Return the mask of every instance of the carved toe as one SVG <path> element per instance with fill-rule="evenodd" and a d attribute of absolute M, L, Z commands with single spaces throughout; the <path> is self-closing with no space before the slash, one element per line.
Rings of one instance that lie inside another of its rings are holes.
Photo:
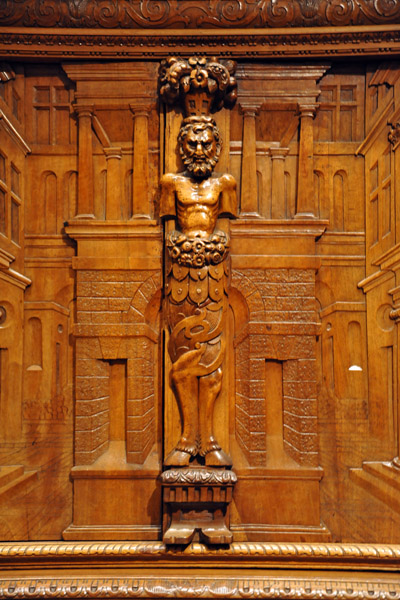
<path fill-rule="evenodd" d="M 210 466 L 219 467 L 224 466 L 229 467 L 233 465 L 232 460 L 229 455 L 228 455 L 221 449 L 217 450 L 214 450 L 206 454 L 205 458 L 205 462 L 206 466 Z"/>
<path fill-rule="evenodd" d="M 176 449 L 174 449 L 166 458 L 164 461 L 164 466 L 177 466 L 175 467 L 184 466 L 188 466 L 191 456 L 192 455 L 188 452 Z"/>

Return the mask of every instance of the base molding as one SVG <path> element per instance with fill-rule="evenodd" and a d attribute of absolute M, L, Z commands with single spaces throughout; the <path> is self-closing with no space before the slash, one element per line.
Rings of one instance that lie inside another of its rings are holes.
<path fill-rule="evenodd" d="M 349 475 L 351 480 L 376 498 L 383 502 L 396 512 L 400 513 L 400 468 L 391 462 L 374 462 L 364 461 L 361 468 L 353 468 L 349 470 Z"/>
<path fill-rule="evenodd" d="M 363 599 L 368 597 L 376 599 L 390 598 L 396 600 L 400 599 L 399 579 L 397 574 L 385 573 L 375 574 L 373 579 L 369 573 L 354 572 L 346 575 L 328 572 L 312 574 L 308 571 L 286 572 L 281 574 L 277 571 L 261 575 L 249 575 L 245 573 L 216 570 L 212 576 L 205 576 L 195 570 L 186 570 L 178 576 L 170 572 L 158 573 L 155 567 L 151 574 L 143 576 L 143 571 L 124 571 L 123 576 L 117 571 L 102 577 L 101 573 L 79 574 L 73 573 L 63 574 L 60 578 L 36 576 L 32 574 L 26 577 L 20 575 L 8 574 L 0 579 L 0 598 L 30 597 L 39 598 L 69 597 L 80 598 L 213 598 L 272 598 L 327 599 L 338 598 L 346 600 Z"/>
<path fill-rule="evenodd" d="M 243 541 L 254 542 L 260 541 L 265 542 L 327 542 L 331 541 L 332 537 L 331 533 L 327 527 L 323 524 L 319 526 L 283 525 L 269 525 L 247 524 L 241 525 L 231 525 L 230 528 L 233 534 L 235 542 L 239 542 Z"/>
<path fill-rule="evenodd" d="M 78 525 L 70 524 L 63 532 L 63 539 L 74 541 L 80 540 L 84 541 L 94 540 L 119 540 L 124 541 L 133 540 L 137 541 L 144 540 L 149 540 L 154 541 L 160 538 L 161 531 L 161 527 L 154 525 L 143 526 L 113 525 Z"/>

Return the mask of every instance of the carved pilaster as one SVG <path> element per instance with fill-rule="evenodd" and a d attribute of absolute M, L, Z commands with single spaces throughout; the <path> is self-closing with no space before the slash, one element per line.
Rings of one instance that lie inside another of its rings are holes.
<path fill-rule="evenodd" d="M 285 158 L 289 152 L 289 148 L 276 147 L 270 149 L 270 151 L 272 162 L 272 172 L 271 179 L 272 183 L 271 194 L 271 219 L 283 219 L 287 217 L 287 208 L 285 205 L 285 174 L 284 170 L 285 162 Z"/>
<path fill-rule="evenodd" d="M 107 148 L 104 148 L 107 162 L 107 172 L 106 195 L 106 220 L 117 220 L 121 219 L 121 204 L 120 191 L 121 173 L 120 166 L 122 154 L 121 148 L 117 147 L 111 147 Z"/>
<path fill-rule="evenodd" d="M 79 138 L 78 153 L 78 192 L 77 213 L 76 218 L 94 218 L 94 189 L 93 185 L 94 181 L 92 141 L 92 121 L 93 107 L 88 105 L 75 105 L 75 111 L 78 117 L 78 134 Z"/>
<path fill-rule="evenodd" d="M 148 121 L 151 108 L 149 104 L 142 103 L 129 106 L 134 116 L 134 151 L 133 162 L 132 211 L 133 217 L 139 217 L 150 218 L 149 189 L 149 173 L 148 156 L 149 150 L 148 127 Z"/>
<path fill-rule="evenodd" d="M 318 104 L 308 104 L 306 105 L 299 105 L 300 123 L 299 155 L 298 160 L 298 177 L 297 200 L 296 218 L 311 218 L 315 217 L 315 201 L 313 187 L 313 121 Z"/>
<path fill-rule="evenodd" d="M 247 102 L 241 102 L 240 107 L 243 117 L 242 167 L 241 172 L 241 204 L 240 211 L 241 217 L 251 217 L 258 216 L 257 174 L 256 153 L 256 117 L 259 111 L 260 105 Z"/>

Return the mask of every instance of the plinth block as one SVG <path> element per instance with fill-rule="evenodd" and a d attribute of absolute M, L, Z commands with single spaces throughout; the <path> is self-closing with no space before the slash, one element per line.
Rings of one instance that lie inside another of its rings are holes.
<path fill-rule="evenodd" d="M 237 480 L 236 474 L 230 470 L 201 467 L 189 467 L 187 468 L 176 468 L 162 472 L 160 477 L 162 484 L 165 515 L 163 541 L 167 544 L 188 544 L 196 537 L 209 544 L 230 544 L 233 537 L 229 529 L 229 504 L 232 499 L 233 487 Z"/>

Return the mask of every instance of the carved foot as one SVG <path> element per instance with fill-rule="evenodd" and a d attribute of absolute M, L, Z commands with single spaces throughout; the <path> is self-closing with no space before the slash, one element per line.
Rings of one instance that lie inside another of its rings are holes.
<path fill-rule="evenodd" d="M 166 458 L 164 461 L 164 466 L 177 466 L 175 467 L 184 466 L 188 466 L 191 456 L 192 455 L 188 452 L 176 449 L 174 449 Z"/>
<path fill-rule="evenodd" d="M 231 467 L 233 463 L 231 458 L 221 449 L 216 449 L 218 450 L 213 450 L 209 452 L 205 455 L 205 462 L 206 466 L 219 467 Z"/>
<path fill-rule="evenodd" d="M 188 466 L 191 457 L 196 456 L 197 452 L 197 443 L 193 443 L 182 437 L 179 441 L 175 448 L 171 451 L 164 461 L 164 466 L 174 466 L 178 467 L 183 466 Z"/>
<path fill-rule="evenodd" d="M 229 544 L 232 542 L 233 536 L 229 530 L 224 523 L 215 523 L 208 526 L 203 526 L 201 529 L 201 536 L 206 543 L 213 544 Z"/>
<path fill-rule="evenodd" d="M 195 531 L 195 527 L 189 524 L 183 523 L 178 523 L 174 522 L 165 533 L 163 537 L 164 544 L 187 544 L 191 542 L 194 536 Z"/>

